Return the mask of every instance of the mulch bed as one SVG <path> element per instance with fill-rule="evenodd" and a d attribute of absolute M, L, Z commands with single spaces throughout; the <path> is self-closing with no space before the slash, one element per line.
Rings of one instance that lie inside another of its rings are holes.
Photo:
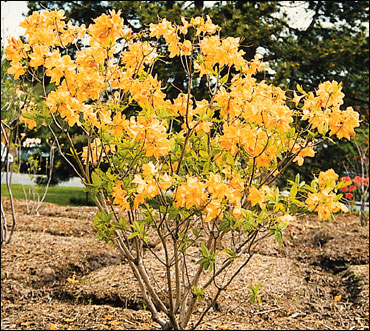
<path fill-rule="evenodd" d="M 24 201 L 16 201 L 17 225 L 12 241 L 1 249 L 1 330 L 21 329 L 26 330 L 56 329 L 61 330 L 109 330 L 158 329 L 158 325 L 151 321 L 150 313 L 145 309 L 138 286 L 127 264 L 122 261 L 119 251 L 96 237 L 96 232 L 92 225 L 92 219 L 97 211 L 96 207 L 63 207 L 46 203 L 41 208 L 39 217 L 24 214 L 25 206 Z M 295 329 L 326 330 L 360 330 L 369 329 L 369 226 L 361 226 L 357 214 L 338 215 L 335 222 L 321 222 L 313 215 L 301 217 L 284 232 L 284 242 L 282 248 L 271 238 L 262 242 L 249 264 L 234 281 L 227 292 L 223 293 L 198 329 L 207 330 L 224 329 L 247 330 L 290 330 Z M 260 290 L 261 304 L 249 303 L 250 286 L 262 281 Z M 9 214 L 9 200 L 2 198 L 6 209 Z M 201 313 L 202 305 L 194 313 L 195 318 Z M 158 290 L 165 286 L 158 282 Z"/>

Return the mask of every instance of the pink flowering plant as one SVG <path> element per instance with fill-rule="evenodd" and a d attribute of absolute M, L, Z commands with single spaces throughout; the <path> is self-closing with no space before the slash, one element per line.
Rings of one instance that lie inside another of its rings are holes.
<path fill-rule="evenodd" d="M 341 181 L 347 184 L 348 186 L 342 188 L 341 190 L 353 210 L 356 205 L 357 211 L 359 208 L 361 223 L 364 225 L 368 223 L 369 203 L 369 124 L 369 109 L 366 109 L 361 118 L 360 125 L 356 130 L 358 134 L 352 139 L 351 144 L 355 153 L 350 157 L 347 155 L 345 156 L 346 160 L 343 160 L 343 165 L 347 176 L 342 177 Z M 356 106 L 356 110 L 360 110 L 360 106 Z"/>

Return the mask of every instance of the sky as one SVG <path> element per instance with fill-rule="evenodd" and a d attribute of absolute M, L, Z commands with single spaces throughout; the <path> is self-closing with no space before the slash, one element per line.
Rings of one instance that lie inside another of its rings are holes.
<path fill-rule="evenodd" d="M 5 40 L 11 36 L 18 37 L 24 33 L 24 29 L 18 26 L 26 18 L 22 14 L 26 14 L 28 10 L 27 9 L 27 1 L 1 1 L 1 34 L 2 44 Z"/>
<path fill-rule="evenodd" d="M 6 44 L 7 39 L 11 36 L 18 37 L 24 33 L 24 29 L 19 27 L 20 22 L 22 22 L 25 17 L 21 15 L 27 13 L 27 1 L 1 1 L 1 35 L 2 43 Z M 295 27 L 304 28 L 310 22 L 311 14 L 304 11 L 300 5 L 303 1 L 296 1 L 295 5 L 286 9 L 290 18 L 289 24 Z"/>

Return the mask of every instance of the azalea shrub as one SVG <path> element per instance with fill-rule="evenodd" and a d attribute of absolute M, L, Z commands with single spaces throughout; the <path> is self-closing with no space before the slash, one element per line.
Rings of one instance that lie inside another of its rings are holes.
<path fill-rule="evenodd" d="M 360 213 L 360 220 L 362 225 L 368 224 L 369 200 L 369 124 L 369 111 L 367 108 L 364 115 L 360 119 L 360 127 L 356 129 L 357 134 L 355 138 L 350 141 L 354 151 L 353 156 L 345 155 L 345 160 L 342 161 L 346 176 L 345 176 L 340 179 L 350 185 L 341 189 L 345 196 L 348 200 L 351 207 L 355 204 Z M 356 106 L 357 110 L 360 110 L 360 106 Z"/>
<path fill-rule="evenodd" d="M 290 194 L 281 194 L 274 183 L 292 162 L 302 165 L 306 157 L 314 157 L 316 146 L 332 137 L 350 139 L 359 123 L 359 115 L 350 107 L 341 110 L 344 95 L 337 81 L 324 82 L 314 91 L 304 91 L 300 85 L 289 99 L 285 90 L 256 78 L 257 73 L 265 70 L 266 65 L 257 58 L 250 60 L 244 58 L 245 53 L 239 46 L 240 38 L 222 38 L 220 28 L 208 17 L 182 18 L 179 25 L 163 19 L 134 35 L 124 24 L 119 12 L 112 11 L 97 18 L 87 27 L 65 22 L 64 11 L 35 12 L 21 23 L 27 37 L 25 42 L 11 38 L 6 49 L 7 59 L 12 62 L 9 71 L 16 78 L 34 79 L 45 86 L 50 82 L 55 88 L 44 88 L 44 110 L 23 112 L 22 117 L 30 128 L 47 125 L 57 142 L 60 135 L 67 137 L 71 153 L 64 155 L 66 160 L 75 159 L 78 166 L 71 166 L 94 196 L 100 210 L 94 220 L 99 236 L 119 248 L 137 279 L 143 299 L 153 318 L 164 329 L 185 329 L 192 320 L 192 328 L 196 328 L 219 297 L 250 260 L 258 244 L 266 237 L 273 236 L 281 243 L 283 231 L 299 212 L 315 212 L 322 221 L 332 219 L 334 213 L 348 210 L 341 200 L 340 189 L 346 185 L 331 168 L 319 174 L 311 183 L 300 182 L 299 174 L 289 182 Z M 159 80 L 155 65 L 159 60 L 171 66 L 174 61 L 181 61 L 187 77 L 187 81 Z M 81 130 L 87 136 L 87 145 L 78 151 L 70 134 L 72 128 Z M 200 101 L 195 98 L 193 93 L 205 85 L 209 95 Z M 179 94 L 173 99 L 166 97 L 166 87 L 170 84 L 177 88 Z M 196 319 L 193 313 L 197 304 L 202 308 Z"/>
<path fill-rule="evenodd" d="M 361 188 L 363 186 L 367 187 L 369 184 L 369 179 L 368 177 L 364 178 L 365 177 L 356 176 L 352 179 L 351 177 L 347 176 L 341 178 L 341 182 L 342 181 L 348 184 L 340 190 L 345 193 L 345 197 L 350 200 L 352 199 L 355 200 L 360 200 L 360 196 L 356 196 L 358 195 Z"/>
<path fill-rule="evenodd" d="M 340 179 L 346 186 L 342 187 L 341 190 L 348 202 L 347 204 L 351 209 L 355 209 L 355 205 L 359 205 L 361 224 L 365 225 L 367 222 L 368 215 L 365 214 L 366 206 L 369 202 L 369 177 L 362 177 L 357 175 L 352 178 L 349 176 L 345 176 Z M 368 205 L 367 210 L 368 212 Z"/>

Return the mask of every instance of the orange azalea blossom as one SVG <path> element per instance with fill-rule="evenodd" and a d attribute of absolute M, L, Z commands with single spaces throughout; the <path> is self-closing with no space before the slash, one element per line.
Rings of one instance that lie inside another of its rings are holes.
<path fill-rule="evenodd" d="M 214 219 L 218 218 L 221 220 L 223 219 L 223 215 L 222 211 L 226 208 L 218 201 L 211 200 L 206 206 L 205 209 L 205 214 L 206 216 L 204 220 L 205 222 L 209 222 Z"/>
<path fill-rule="evenodd" d="M 341 91 L 341 86 L 336 81 L 332 81 L 332 82 L 327 81 L 319 84 L 319 87 L 316 93 L 317 97 L 317 103 L 321 106 L 328 108 L 335 107 L 339 106 L 343 104 L 343 99 L 344 95 Z"/>
<path fill-rule="evenodd" d="M 68 22 L 66 29 L 61 31 L 59 29 L 60 34 L 60 38 L 61 46 L 64 47 L 68 46 L 70 44 L 74 43 L 76 39 L 81 39 L 85 34 L 87 30 L 84 24 L 79 27 L 73 26 L 72 22 Z"/>
<path fill-rule="evenodd" d="M 335 80 L 331 82 L 327 81 L 319 85 L 319 88 L 316 93 L 316 98 L 312 92 L 309 93 L 308 97 L 305 101 L 302 110 L 304 110 L 304 114 L 307 116 L 309 110 L 314 111 L 317 109 L 323 109 L 336 108 L 343 104 L 343 99 L 344 95 L 341 91 L 341 87 L 339 85 Z"/>
<path fill-rule="evenodd" d="M 242 134 L 241 131 L 242 127 L 240 121 L 236 119 L 231 126 L 226 123 L 223 126 L 223 135 L 219 137 L 220 145 L 224 148 L 230 153 L 234 155 L 239 151 L 239 147 Z"/>
<path fill-rule="evenodd" d="M 98 67 L 103 65 L 107 55 L 107 52 L 103 49 L 99 47 L 95 46 L 93 46 L 89 48 L 82 49 L 76 52 L 76 59 L 75 61 L 79 68 L 86 68 L 98 70 L 96 69 L 100 68 Z M 109 56 L 112 53 L 108 53 Z"/>
<path fill-rule="evenodd" d="M 185 40 L 181 45 L 180 43 L 180 54 L 183 56 L 190 55 L 192 50 L 192 44 L 189 40 Z"/>
<path fill-rule="evenodd" d="M 209 179 L 206 183 L 207 190 L 210 194 L 210 201 L 213 202 L 208 208 L 208 211 L 216 206 L 216 202 L 219 203 L 226 202 L 234 207 L 235 211 L 236 212 L 232 213 L 238 217 L 240 216 L 241 200 L 243 196 L 244 190 L 244 186 L 245 180 L 242 180 L 239 175 L 237 175 L 227 183 L 222 180 L 221 176 L 217 174 L 211 173 Z M 224 210 L 217 204 L 217 210 L 219 211 Z M 223 214 L 220 214 L 221 219 Z"/>
<path fill-rule="evenodd" d="M 138 184 L 141 185 L 145 182 L 147 183 L 149 179 L 154 178 L 158 187 L 159 191 L 156 190 L 152 191 L 157 193 L 155 194 L 159 194 L 159 192 L 163 193 L 172 185 L 173 179 L 173 178 L 166 173 L 162 174 L 157 174 L 159 173 L 159 169 L 151 162 L 147 163 L 149 164 L 144 164 L 142 167 L 142 173 L 145 177 L 144 181 L 137 177 L 136 178 Z M 141 193 L 143 193 L 144 189 L 142 185 L 138 190 Z M 149 191 L 147 195 L 150 195 Z"/>
<path fill-rule="evenodd" d="M 213 125 L 213 123 L 208 121 L 202 121 L 196 122 L 198 121 L 191 121 L 189 125 L 193 130 L 193 131 L 197 133 L 202 132 L 210 133 L 208 132 L 210 132 Z"/>
<path fill-rule="evenodd" d="M 114 44 L 117 38 L 124 36 L 123 25 L 123 20 L 120 16 L 121 11 L 119 10 L 116 14 L 115 10 L 110 10 L 109 15 L 103 14 L 94 20 L 94 23 L 90 25 L 87 31 L 91 37 L 90 42 L 89 40 L 90 45 L 98 44 L 100 46 L 104 48 L 111 48 Z"/>
<path fill-rule="evenodd" d="M 160 192 L 158 186 L 156 182 L 153 178 L 149 177 L 144 178 L 144 179 L 139 175 L 135 175 L 133 182 L 132 180 L 133 183 L 138 185 L 137 188 L 137 192 L 143 194 L 145 197 L 152 198 L 159 194 Z"/>
<path fill-rule="evenodd" d="M 308 198 L 304 201 L 308 206 L 309 211 L 314 211 L 318 213 L 318 218 L 321 220 L 325 220 L 329 219 L 332 214 L 341 210 L 344 212 L 348 212 L 348 208 L 343 204 L 337 201 L 336 200 L 336 194 L 328 190 L 324 190 L 324 191 L 316 193 L 308 193 Z"/>
<path fill-rule="evenodd" d="M 119 137 L 122 137 L 125 131 L 124 131 L 127 126 L 128 126 L 129 122 L 126 118 L 125 115 L 119 112 L 115 114 L 112 120 L 112 135 Z"/>
<path fill-rule="evenodd" d="M 242 50 L 239 50 L 240 38 L 227 37 L 227 38 L 221 40 L 218 36 L 214 35 L 215 36 L 205 37 L 200 41 L 200 46 L 201 54 L 203 59 L 201 63 L 200 62 L 196 68 L 198 68 L 200 72 L 200 76 L 208 74 L 211 69 L 217 64 L 219 64 L 221 68 L 226 65 L 229 66 L 234 66 L 236 70 L 239 70 L 246 66 L 246 61 L 242 56 L 246 53 Z"/>
<path fill-rule="evenodd" d="M 346 107 L 348 108 L 344 111 L 337 110 L 332 113 L 328 124 L 330 129 L 330 136 L 335 135 L 340 139 L 344 137 L 348 140 L 350 140 L 350 136 L 354 136 L 355 134 L 354 128 L 359 126 L 359 113 L 354 111 L 352 107 Z"/>
<path fill-rule="evenodd" d="M 38 12 L 34 11 L 29 17 L 27 17 L 24 21 L 20 23 L 20 27 L 25 28 L 25 35 L 28 35 L 28 40 L 30 44 L 35 44 L 39 43 L 46 44 L 51 44 L 53 47 L 56 43 L 55 42 L 53 24 L 49 24 L 52 22 L 47 22 L 47 17 L 46 19 L 45 13 L 49 14 L 49 12 L 45 11 Z"/>
<path fill-rule="evenodd" d="M 31 114 L 37 109 L 37 105 L 32 101 L 30 101 L 25 107 L 21 109 L 21 113 L 24 114 Z M 36 122 L 34 119 L 30 119 L 26 117 L 21 115 L 19 119 L 24 122 L 27 126 L 29 130 L 31 130 L 36 127 Z"/>
<path fill-rule="evenodd" d="M 196 177 L 191 177 L 187 179 L 187 182 L 179 186 L 175 192 L 175 199 L 177 207 L 185 207 L 189 209 L 194 206 L 196 207 L 200 207 L 206 203 L 208 196 L 205 190 L 206 188 L 206 183 L 201 182 L 200 178 Z"/>
<path fill-rule="evenodd" d="M 338 176 L 332 168 L 324 172 L 320 172 L 319 177 L 315 180 L 318 184 L 319 188 L 319 192 L 315 193 L 308 193 L 308 196 L 305 202 L 308 206 L 310 211 L 314 211 L 318 213 L 318 217 L 322 220 L 326 220 L 330 218 L 332 214 L 339 211 L 347 212 L 348 208 L 343 204 L 338 201 L 336 194 L 332 191 L 335 189 L 336 183 Z"/>
<path fill-rule="evenodd" d="M 162 193 L 163 193 L 171 187 L 173 183 L 173 178 L 169 175 L 166 173 L 163 174 L 159 176 L 158 185 Z"/>
<path fill-rule="evenodd" d="M 26 67 L 19 62 L 14 62 L 13 60 L 10 64 L 10 66 L 7 71 L 10 74 L 14 75 L 14 79 L 17 79 L 25 73 L 27 69 L 27 67 Z"/>
<path fill-rule="evenodd" d="M 21 115 L 21 116 L 18 118 L 26 124 L 29 130 L 31 130 L 35 128 L 36 126 L 36 122 L 35 120 L 26 118 Z"/>
<path fill-rule="evenodd" d="M 29 56 L 31 60 L 29 63 L 30 66 L 36 68 L 37 68 L 42 65 L 44 65 L 47 54 L 49 54 L 49 47 L 45 45 L 43 45 L 35 44 L 32 49 L 32 53 Z"/>
<path fill-rule="evenodd" d="M 160 23 L 156 24 L 150 24 L 150 32 L 151 30 L 150 36 L 152 37 L 154 36 L 158 39 L 162 36 L 165 40 L 168 45 L 168 49 L 170 53 L 169 56 L 171 58 L 180 55 L 180 49 L 179 42 L 180 40 L 177 34 L 176 29 L 171 23 L 165 19 L 163 19 Z"/>
<path fill-rule="evenodd" d="M 142 70 L 144 65 L 153 65 L 154 61 L 158 55 L 154 46 L 153 46 L 148 42 L 144 42 L 138 41 L 135 43 L 130 45 L 127 51 L 122 52 L 122 58 L 121 62 L 125 65 L 125 69 L 131 74 L 137 73 Z"/>
<path fill-rule="evenodd" d="M 303 113 L 302 120 L 308 120 L 312 125 L 312 129 L 317 129 L 319 133 L 323 133 L 325 130 L 330 129 L 330 136 L 335 135 L 340 139 L 344 137 L 350 141 L 350 136 L 355 135 L 354 128 L 359 126 L 359 114 L 354 111 L 352 107 L 347 107 L 346 111 L 342 111 L 338 108 L 343 104 L 343 99 L 344 95 L 341 91 L 341 86 L 335 81 L 330 82 L 325 82 L 320 84 L 315 96 L 311 91 L 307 96 L 302 107 Z"/>
<path fill-rule="evenodd" d="M 336 182 L 339 176 L 337 175 L 333 169 L 330 169 L 324 172 L 320 172 L 318 179 L 318 183 L 320 188 L 320 190 L 328 189 L 331 190 L 335 188 Z"/>
<path fill-rule="evenodd" d="M 19 63 L 22 59 L 26 57 L 26 52 L 30 49 L 29 45 L 23 43 L 21 40 L 13 38 L 9 38 L 11 39 L 8 39 L 8 44 L 5 50 L 6 55 L 6 59 L 13 62 L 14 64 Z"/>
<path fill-rule="evenodd" d="M 90 145 L 90 152 L 88 156 L 88 146 L 83 147 L 83 150 L 81 158 L 86 165 L 88 157 L 89 159 L 89 163 L 93 164 L 91 165 L 96 165 L 100 159 L 101 160 L 105 155 L 106 157 L 106 153 L 114 153 L 116 149 L 115 145 L 106 145 L 102 146 L 101 140 L 97 137 Z"/>
<path fill-rule="evenodd" d="M 151 109 L 159 108 L 171 104 L 170 100 L 165 100 L 165 94 L 160 90 L 162 89 L 160 80 L 159 82 L 156 77 L 152 77 L 150 74 L 143 80 L 130 80 L 128 83 L 128 91 L 130 91 L 132 97 L 139 105 L 143 106 L 143 108 L 147 107 Z"/>
<path fill-rule="evenodd" d="M 306 95 L 302 95 L 298 96 L 296 92 L 297 91 L 293 91 L 293 99 L 292 99 L 295 104 L 296 107 L 298 107 L 298 105 L 300 102 L 300 100 Z"/>
<path fill-rule="evenodd" d="M 242 217 L 241 208 L 241 202 L 244 195 L 244 190 L 245 180 L 240 177 L 239 175 L 236 175 L 229 181 L 228 185 L 228 189 L 226 193 L 228 203 L 230 203 L 233 207 L 234 205 L 233 211 L 232 213 L 235 218 L 240 218 Z"/>
<path fill-rule="evenodd" d="M 173 178 L 166 173 L 159 175 L 159 177 L 155 179 L 152 175 L 148 174 L 148 176 L 143 178 L 139 175 L 135 175 L 132 183 L 136 184 L 137 186 L 136 190 L 138 194 L 135 196 L 134 203 L 134 208 L 138 209 L 140 204 L 144 202 L 145 198 L 151 199 L 157 196 L 157 195 L 164 194 L 167 189 L 172 185 Z M 151 171 L 145 166 L 145 172 Z M 150 168 L 152 166 L 146 165 Z"/>
<path fill-rule="evenodd" d="M 186 35 L 188 32 L 188 28 L 192 27 L 193 25 L 187 21 L 184 17 L 181 17 L 181 21 L 183 25 L 178 27 L 179 28 L 179 32 L 184 35 Z"/>
<path fill-rule="evenodd" d="M 157 119 L 149 120 L 145 120 L 141 118 L 136 119 L 131 116 L 128 126 L 125 128 L 127 132 L 129 137 L 139 142 L 144 142 L 144 150 L 147 157 L 153 156 L 158 159 L 161 156 L 167 155 L 169 151 L 170 147 L 170 142 L 167 138 L 166 128 L 164 124 Z"/>
<path fill-rule="evenodd" d="M 165 18 L 163 19 L 162 19 L 160 23 L 156 24 L 151 23 L 149 26 L 150 32 L 150 37 L 155 37 L 158 39 L 162 36 L 166 36 L 170 34 L 175 32 L 175 28 L 173 27 L 171 22 L 167 21 L 167 19 Z"/>
<path fill-rule="evenodd" d="M 248 75 L 254 75 L 258 72 L 262 71 L 266 68 L 267 64 L 260 60 L 257 55 L 249 62 L 245 62 L 242 67 L 242 73 Z"/>
<path fill-rule="evenodd" d="M 154 176 L 158 171 L 155 166 L 152 162 L 147 163 L 149 164 L 144 164 L 142 167 L 143 171 L 143 175 L 146 176 Z"/>
<path fill-rule="evenodd" d="M 295 142 L 291 141 L 288 142 L 289 146 L 289 150 L 290 148 L 295 155 L 297 152 L 297 156 L 293 159 L 293 162 L 297 162 L 298 165 L 301 166 L 303 165 L 305 156 L 306 157 L 314 157 L 315 155 L 315 151 L 311 144 L 305 147 L 302 147 L 306 145 L 306 141 L 297 139 L 299 140 Z"/>
<path fill-rule="evenodd" d="M 89 107 L 80 103 L 76 98 L 72 98 L 69 92 L 65 91 L 61 88 L 56 91 L 50 92 L 45 102 L 49 109 L 51 113 L 59 112 L 62 118 L 66 118 L 65 119 L 71 127 L 76 124 L 80 125 L 79 118 L 80 120 L 80 112 L 86 111 Z"/>
<path fill-rule="evenodd" d="M 168 107 L 173 111 L 174 115 L 179 115 L 184 116 L 188 113 L 188 121 L 192 121 L 192 118 L 195 113 L 193 107 L 193 102 L 192 97 L 193 96 L 182 93 L 180 93 L 177 97 L 177 98 L 173 100 L 173 104 Z"/>
<path fill-rule="evenodd" d="M 201 24 L 195 24 L 198 23 L 198 18 L 193 19 L 194 25 L 198 25 L 196 28 L 196 35 L 204 34 L 208 33 L 211 34 L 211 35 L 216 33 L 220 28 L 218 25 L 213 24 L 211 18 L 207 15 L 206 17 L 207 19 L 205 23 L 203 18 L 199 18 L 199 23 Z"/>
<path fill-rule="evenodd" d="M 287 225 L 291 222 L 296 220 L 296 217 L 289 214 L 284 214 L 286 215 L 280 216 L 275 220 L 280 223 L 281 222 L 283 222 L 287 224 Z"/>
<path fill-rule="evenodd" d="M 127 200 L 127 191 L 121 188 L 122 184 L 121 181 L 117 181 L 116 185 L 113 187 L 113 191 L 112 196 L 114 199 L 113 204 L 120 205 L 123 211 L 127 211 L 130 210 L 130 205 L 128 201 Z"/>
<path fill-rule="evenodd" d="M 64 76 L 65 72 L 74 72 L 74 71 L 76 67 L 75 63 L 72 60 L 69 55 L 66 55 L 62 57 L 60 55 L 59 50 L 55 50 L 52 55 L 54 56 L 50 56 L 46 59 L 45 66 L 48 69 L 45 74 L 51 77 L 50 83 L 54 83 L 55 82 L 58 86 L 60 82 L 60 79 Z"/>
<path fill-rule="evenodd" d="M 267 208 L 264 202 L 265 202 L 268 195 L 270 194 L 271 190 L 268 186 L 265 185 L 258 189 L 254 186 L 249 187 L 249 193 L 247 198 L 248 199 L 246 200 L 251 202 L 252 207 L 256 205 L 257 203 L 263 209 Z"/>

